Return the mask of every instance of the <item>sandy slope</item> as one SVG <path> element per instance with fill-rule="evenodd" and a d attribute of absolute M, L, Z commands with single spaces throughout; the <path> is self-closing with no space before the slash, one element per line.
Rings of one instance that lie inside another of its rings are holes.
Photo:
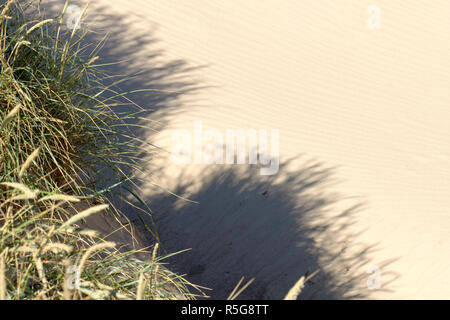
<path fill-rule="evenodd" d="M 418 1 L 301 0 L 248 0 L 244 1 L 178 0 L 98 0 L 91 7 L 90 18 L 97 21 L 97 29 L 111 31 L 112 45 L 105 52 L 111 58 L 131 59 L 129 63 L 120 65 L 114 70 L 125 73 L 140 70 L 144 73 L 125 88 L 150 86 L 164 92 L 156 97 L 148 93 L 134 96 L 141 105 L 163 107 L 151 115 L 163 121 L 162 132 L 145 138 L 170 149 L 172 128 L 192 129 L 193 121 L 201 120 L 204 126 L 223 130 L 229 128 L 276 128 L 280 130 L 281 170 L 277 176 L 261 177 L 253 166 L 174 165 L 167 159 L 154 159 L 149 167 L 153 175 L 143 187 L 143 193 L 159 214 L 162 238 L 168 251 L 193 248 L 173 262 L 195 282 L 214 288 L 211 297 L 224 297 L 241 275 L 257 279 L 244 298 L 281 298 L 298 277 L 319 268 L 323 271 L 304 290 L 303 298 L 359 297 L 364 298 L 450 298 L 450 58 L 450 2 L 442 0 Z M 366 6 L 377 3 L 382 9 L 381 29 L 376 31 L 366 29 Z M 197 205 L 161 196 L 150 185 L 150 180 L 201 203 Z M 381 274 L 381 290 L 369 290 L 366 286 L 370 266 L 379 266 Z M 186 89 L 196 89 L 184 94 L 174 94 Z M 330 168 L 331 178 L 320 168 Z"/>

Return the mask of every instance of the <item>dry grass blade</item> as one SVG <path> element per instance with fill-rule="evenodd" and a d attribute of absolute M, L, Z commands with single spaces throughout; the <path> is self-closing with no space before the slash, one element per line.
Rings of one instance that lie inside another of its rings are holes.
<path fill-rule="evenodd" d="M 63 296 L 64 300 L 72 300 L 72 294 L 71 289 L 69 286 L 69 285 L 71 278 L 71 269 L 70 269 L 72 264 L 71 263 L 70 258 L 66 258 L 63 263 L 65 272 L 63 283 Z"/>
<path fill-rule="evenodd" d="M 239 289 L 239 288 L 242 283 L 244 279 L 244 277 L 242 277 L 231 293 L 227 299 L 228 300 L 235 300 L 243 291 L 249 287 L 251 283 L 255 280 L 254 278 L 250 279 L 243 287 Z"/>
<path fill-rule="evenodd" d="M 86 236 L 92 238 L 96 238 L 100 237 L 100 235 L 97 231 L 88 229 L 84 229 L 79 232 L 79 235 L 84 236 Z"/>
<path fill-rule="evenodd" d="M 142 300 L 144 295 L 144 291 L 146 286 L 146 280 L 143 273 L 141 273 L 139 277 L 137 289 L 136 296 L 136 300 Z"/>
<path fill-rule="evenodd" d="M 9 112 L 3 120 L 0 126 L 0 131 L 4 129 L 2 128 L 5 128 L 7 124 L 13 120 L 19 112 L 22 106 L 20 105 L 22 104 L 18 104 L 14 109 Z"/>
<path fill-rule="evenodd" d="M 26 171 L 30 166 L 34 160 L 38 157 L 39 153 L 40 153 L 41 147 L 40 147 L 33 151 L 22 166 L 18 176 L 20 181 Z"/>
<path fill-rule="evenodd" d="M 4 8 L 1 13 L 1 18 L 7 17 L 5 16 L 8 14 L 10 7 L 11 9 L 12 4 L 13 4 L 18 0 L 11 0 L 7 2 Z"/>
<path fill-rule="evenodd" d="M 296 283 L 289 291 L 286 295 L 283 300 L 297 300 L 300 294 L 303 289 L 306 282 L 308 281 L 318 273 L 319 271 L 317 270 L 312 274 L 307 277 L 303 276 L 299 279 Z"/>
<path fill-rule="evenodd" d="M 109 207 L 109 205 L 105 204 L 101 205 L 99 205 L 88 209 L 81 212 L 72 217 L 64 223 L 57 229 L 59 230 L 64 229 L 70 226 L 78 221 L 88 217 L 93 214 L 103 211 Z"/>
<path fill-rule="evenodd" d="M 35 30 L 45 25 L 46 24 L 47 24 L 54 21 L 53 19 L 47 19 L 45 20 L 44 20 L 36 24 L 27 31 L 25 35 L 26 36 L 28 35 Z"/>
<path fill-rule="evenodd" d="M 80 262 L 79 267 L 80 272 L 82 271 L 89 257 L 93 252 L 104 249 L 109 248 L 113 248 L 117 245 L 113 242 L 105 242 L 93 246 L 89 248 L 83 256 Z"/>
<path fill-rule="evenodd" d="M 32 191 L 25 185 L 20 183 L 10 182 L 2 182 L 4 183 L 0 183 L 0 184 L 17 190 L 21 191 L 21 192 L 26 194 L 27 193 L 32 193 Z"/>
<path fill-rule="evenodd" d="M 159 243 L 156 243 L 153 249 L 152 256 L 152 262 L 154 262 L 156 258 L 157 252 L 159 247 Z"/>
<path fill-rule="evenodd" d="M 71 253 L 73 249 L 73 247 L 62 243 L 54 243 L 46 245 L 43 249 L 42 252 L 42 253 L 46 253 L 48 251 L 52 251 L 54 252 L 58 250 L 64 251 L 68 253 Z"/>
<path fill-rule="evenodd" d="M 10 197 L 10 201 L 27 200 L 37 199 L 36 198 L 39 193 L 39 190 L 31 190 L 26 186 L 23 184 L 11 182 L 3 182 L 5 183 L 0 183 L 0 185 L 2 185 L 7 186 L 20 191 L 23 193 L 11 198 Z"/>
<path fill-rule="evenodd" d="M 6 298 L 6 278 L 5 271 L 6 273 L 5 266 L 5 256 L 7 255 L 8 249 L 8 247 L 5 251 L 0 254 L 0 300 L 5 300 Z"/>
<path fill-rule="evenodd" d="M 38 202 L 51 201 L 74 202 L 73 203 L 81 202 L 79 201 L 81 200 L 77 197 L 68 195 L 57 194 L 53 194 L 55 195 L 50 195 L 40 198 Z"/>

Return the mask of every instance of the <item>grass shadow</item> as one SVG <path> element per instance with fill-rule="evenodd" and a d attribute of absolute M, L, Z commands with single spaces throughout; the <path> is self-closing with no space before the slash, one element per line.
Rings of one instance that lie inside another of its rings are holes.
<path fill-rule="evenodd" d="M 234 166 L 211 167 L 198 178 L 202 186 L 193 188 L 192 179 L 180 177 L 179 181 L 188 181 L 178 185 L 173 192 L 178 195 L 199 203 L 190 203 L 176 197 L 160 194 L 147 197 L 154 211 L 162 243 L 169 252 L 191 249 L 185 253 L 172 257 L 170 261 L 175 271 L 186 275 L 189 281 L 214 289 L 208 293 L 213 299 L 225 299 L 242 276 L 255 279 L 251 286 L 241 294 L 240 299 L 281 299 L 302 275 L 307 275 L 319 270 L 319 274 L 308 281 L 300 296 L 301 299 L 363 299 L 369 297 L 370 291 L 366 285 L 370 275 L 365 271 L 368 266 L 375 264 L 383 271 L 383 284 L 381 290 L 389 290 L 390 283 L 398 276 L 387 272 L 391 261 L 375 263 L 370 257 L 377 249 L 376 244 L 369 245 L 358 242 L 358 237 L 362 231 L 355 226 L 357 213 L 364 208 L 363 204 L 333 193 L 328 190 L 335 182 L 333 169 L 319 162 L 296 159 L 290 161 L 303 161 L 302 168 L 289 172 L 290 160 L 280 166 L 280 176 L 260 176 L 257 168 Z"/>
<path fill-rule="evenodd" d="M 240 166 L 210 166 L 194 179 L 181 175 L 175 188 L 171 192 L 199 203 L 190 203 L 151 187 L 146 181 L 137 181 L 134 186 L 140 191 L 140 196 L 151 209 L 159 231 L 161 244 L 168 253 L 191 248 L 188 252 L 173 256 L 169 261 L 173 270 L 186 275 L 191 282 L 214 289 L 208 293 L 214 299 L 226 298 L 241 277 L 255 278 L 254 283 L 241 295 L 240 299 L 281 299 L 301 276 L 319 270 L 319 274 L 307 283 L 299 298 L 306 299 L 357 299 L 369 297 L 370 291 L 365 285 L 369 276 L 363 267 L 372 264 L 377 265 L 389 279 L 383 281 L 382 290 L 387 290 L 399 275 L 386 273 L 392 260 L 374 263 L 370 258 L 377 249 L 377 244 L 358 243 L 358 236 L 365 231 L 356 229 L 357 213 L 364 208 L 363 204 L 329 191 L 328 187 L 334 183 L 335 169 L 317 161 L 306 161 L 302 157 L 281 163 L 279 176 L 261 177 L 257 168 Z M 98 7 L 88 20 L 95 32 L 89 38 L 90 43 L 97 43 L 107 32 L 110 36 L 98 54 L 102 57 L 97 64 L 107 64 L 104 68 L 110 74 L 129 78 L 116 86 L 119 92 L 134 92 L 126 96 L 142 108 L 141 120 L 129 120 L 130 130 L 142 140 L 151 143 L 153 132 L 164 128 L 168 120 L 195 103 L 195 94 L 206 87 L 192 75 L 198 67 L 192 67 L 187 61 L 160 59 L 166 53 L 159 48 L 156 27 L 150 22 L 138 29 L 130 29 L 129 17 L 111 11 L 105 7 Z M 135 220 L 143 204 L 136 201 L 122 210 Z M 303 165 L 292 172 L 289 166 L 294 161 Z M 195 185 L 194 181 L 202 181 L 201 185 Z M 148 217 L 142 216 L 144 220 L 149 223 Z M 116 77 L 106 81 L 114 82 Z"/>

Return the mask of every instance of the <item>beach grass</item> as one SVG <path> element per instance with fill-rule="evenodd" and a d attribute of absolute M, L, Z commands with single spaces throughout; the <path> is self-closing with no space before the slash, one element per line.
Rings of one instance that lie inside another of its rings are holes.
<path fill-rule="evenodd" d="M 194 297 L 188 290 L 189 283 L 182 277 L 164 267 L 165 256 L 158 255 L 158 246 L 124 250 L 95 231 L 84 228 L 81 222 L 89 216 L 104 213 L 121 222 L 124 215 L 109 201 L 111 191 L 126 182 L 132 184 L 134 178 L 128 173 L 139 169 L 138 155 L 141 151 L 127 128 L 126 120 L 138 114 L 139 109 L 121 113 L 124 93 L 117 93 L 112 85 L 103 85 L 107 76 L 102 71 L 102 65 L 95 65 L 102 43 L 87 45 L 84 40 L 87 32 L 78 26 L 68 29 L 63 23 L 67 2 L 62 13 L 52 19 L 44 19 L 40 11 L 39 1 L 5 1 L 0 6 L 0 273 L 0 299 L 182 299 Z M 151 224 L 145 227 L 157 238 L 157 233 Z"/>

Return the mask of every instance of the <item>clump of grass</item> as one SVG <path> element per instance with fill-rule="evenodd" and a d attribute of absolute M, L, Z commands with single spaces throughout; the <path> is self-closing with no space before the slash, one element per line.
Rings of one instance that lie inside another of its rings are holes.
<path fill-rule="evenodd" d="M 59 18 L 42 20 L 36 1 L 9 1 L 1 7 L 0 26 L 0 61 L 1 65 L 0 82 L 0 116 L 3 120 L 0 129 L 0 177 L 2 181 L 9 181 L 16 175 L 16 171 L 32 151 L 41 148 L 39 161 L 27 175 L 22 176 L 24 183 L 36 186 L 44 186 L 48 189 L 62 189 L 80 192 L 79 187 L 89 185 L 80 181 L 87 182 L 91 185 L 100 168 L 106 164 L 111 168 L 118 169 L 117 163 L 122 160 L 118 155 L 123 154 L 127 145 L 118 143 L 118 134 L 117 123 L 121 117 L 112 110 L 117 105 L 111 96 L 105 96 L 111 88 L 101 86 L 101 79 L 97 69 L 93 65 L 97 58 L 96 49 L 89 51 L 81 43 L 87 31 L 64 30 L 61 18 L 64 11 Z"/>
<path fill-rule="evenodd" d="M 81 228 L 77 225 L 82 219 L 105 210 L 108 205 L 99 205 L 91 207 L 74 215 L 70 207 L 81 200 L 77 197 L 60 194 L 45 194 L 37 190 L 31 190 L 24 184 L 7 182 L 0 185 L 8 188 L 6 200 L 0 205 L 0 299 L 164 299 L 187 298 L 187 291 L 183 279 L 161 266 L 161 258 L 156 255 L 156 249 L 147 262 L 135 257 L 139 250 L 121 252 L 114 243 L 105 241 L 95 231 Z"/>
<path fill-rule="evenodd" d="M 102 74 L 94 64 L 99 46 L 90 51 L 82 43 L 87 32 L 80 29 L 65 30 L 62 21 L 68 2 L 60 15 L 53 19 L 43 19 L 40 14 L 39 1 L 10 1 L 0 5 L 0 238 L 0 299 L 160 299 L 190 296 L 183 278 L 165 269 L 155 250 L 145 262 L 135 257 L 140 250 L 122 251 L 93 231 L 80 229 L 80 222 L 88 216 L 106 210 L 115 218 L 120 214 L 107 200 L 104 189 L 98 191 L 97 178 L 102 178 L 106 169 L 117 180 L 113 186 L 132 179 L 124 175 L 123 167 L 136 167 L 133 155 L 137 153 L 131 140 L 121 140 L 121 120 L 131 115 L 117 112 L 113 109 L 121 104 L 114 98 L 119 97 L 110 87 L 102 85 Z M 100 204 L 80 212 L 77 203 L 88 200 Z"/>

